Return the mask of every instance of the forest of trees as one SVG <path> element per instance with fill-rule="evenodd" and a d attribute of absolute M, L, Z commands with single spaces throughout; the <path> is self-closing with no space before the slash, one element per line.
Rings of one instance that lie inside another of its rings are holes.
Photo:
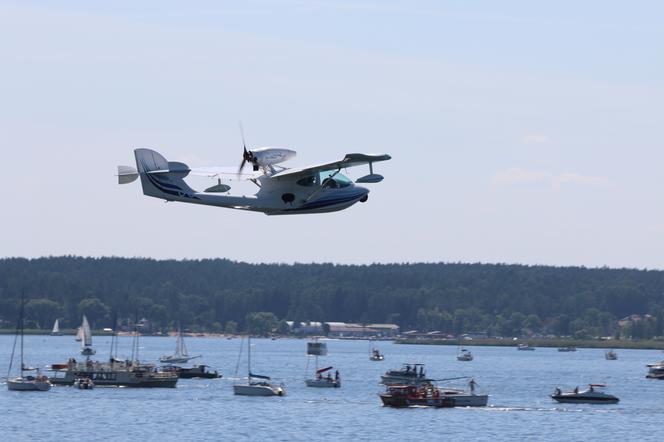
<path fill-rule="evenodd" d="M 157 261 L 151 259 L 51 257 L 30 260 L 18 258 L 0 259 L 0 323 L 6 328 L 15 324 L 22 291 L 26 298 L 26 321 L 30 327 L 49 329 L 57 317 L 64 328 L 77 326 L 84 312 L 95 328 L 109 327 L 115 314 L 120 318 L 146 317 L 158 329 L 172 328 L 176 323 L 192 330 L 220 331 L 245 330 L 256 317 L 255 312 L 272 313 L 276 327 L 285 319 L 297 321 L 339 321 L 363 323 L 386 322 L 399 324 L 402 329 L 438 330 L 454 334 L 472 331 L 486 331 L 495 336 L 514 336 L 535 332 L 580 337 L 616 335 L 616 320 L 632 314 L 650 317 L 621 329 L 624 335 L 642 338 L 662 335 L 664 326 L 664 271 L 624 269 L 478 264 L 383 264 L 357 266 L 325 264 L 249 264 L 220 259 L 209 260 Z"/>

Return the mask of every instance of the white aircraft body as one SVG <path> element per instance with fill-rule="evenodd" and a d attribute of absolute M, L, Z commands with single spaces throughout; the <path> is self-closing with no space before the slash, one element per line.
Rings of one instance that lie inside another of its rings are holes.
<path fill-rule="evenodd" d="M 272 215 L 322 213 L 343 210 L 358 202 L 367 202 L 369 190 L 356 184 L 340 173 L 341 169 L 362 165 L 369 165 L 370 174 L 357 179 L 356 183 L 376 183 L 382 181 L 383 177 L 373 173 L 373 163 L 392 159 L 388 154 L 348 154 L 340 161 L 299 169 L 289 169 L 276 165 L 294 157 L 296 152 L 289 149 L 270 147 L 249 150 L 245 148 L 239 171 L 233 172 L 227 167 L 214 167 L 192 168 L 181 162 L 169 162 L 158 152 L 148 149 L 135 149 L 136 168 L 118 165 L 118 184 L 126 184 L 140 178 L 144 195 L 166 200 L 261 212 Z M 233 195 L 228 191 L 232 188 L 221 180 L 248 179 L 260 188 L 254 195 L 246 196 Z M 189 175 L 198 175 L 217 179 L 217 184 L 202 191 L 193 190 L 183 179 Z M 247 161 L 253 165 L 253 173 L 248 174 L 241 171 Z"/>

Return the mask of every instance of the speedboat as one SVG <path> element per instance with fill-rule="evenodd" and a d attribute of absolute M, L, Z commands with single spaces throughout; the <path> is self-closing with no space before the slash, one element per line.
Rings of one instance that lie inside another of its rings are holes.
<path fill-rule="evenodd" d="M 609 404 L 614 404 L 619 402 L 620 399 L 601 390 L 607 386 L 604 384 L 590 384 L 587 390 L 579 391 L 577 386 L 573 391 L 567 392 L 562 392 L 558 387 L 550 397 L 560 403 L 586 403 Z"/>
<path fill-rule="evenodd" d="M 384 355 L 380 353 L 380 352 L 378 349 L 374 348 L 371 353 L 369 357 L 370 360 L 373 361 L 383 361 L 384 359 Z"/>
<path fill-rule="evenodd" d="M 658 363 L 650 364 L 647 365 L 647 366 L 649 370 L 647 376 L 646 374 L 646 378 L 655 379 L 664 379 L 664 360 Z"/>
<path fill-rule="evenodd" d="M 523 351 L 534 351 L 535 349 L 535 348 L 530 346 L 527 344 L 519 344 L 517 348 L 518 350 Z"/>
<path fill-rule="evenodd" d="M 564 347 L 558 348 L 559 353 L 560 352 L 575 352 L 577 351 L 576 347 L 572 346 L 566 346 L 568 347 Z"/>
<path fill-rule="evenodd" d="M 402 369 L 396 369 L 388 370 L 385 374 L 381 376 L 381 383 L 388 385 L 419 385 L 432 382 L 433 380 L 426 377 L 423 364 L 415 363 L 417 364 L 403 364 Z"/>
<path fill-rule="evenodd" d="M 173 365 L 167 366 L 162 367 L 163 371 L 176 372 L 180 378 L 188 379 L 193 378 L 202 378 L 209 379 L 220 378 L 223 376 L 215 370 L 211 371 L 207 365 L 202 364 L 198 364 L 190 368 L 177 366 Z"/>

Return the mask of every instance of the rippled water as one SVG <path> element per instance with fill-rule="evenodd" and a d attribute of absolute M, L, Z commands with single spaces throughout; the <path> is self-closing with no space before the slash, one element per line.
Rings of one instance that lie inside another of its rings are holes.
<path fill-rule="evenodd" d="M 252 340 L 252 367 L 254 372 L 269 375 L 284 382 L 288 393 L 286 397 L 257 398 L 234 396 L 231 389 L 239 352 L 240 339 L 188 338 L 189 353 L 205 355 L 202 361 L 221 371 L 225 377 L 219 380 L 180 380 L 176 389 L 98 388 L 90 391 L 58 386 L 45 393 L 9 392 L 4 385 L 0 386 L 0 433 L 3 440 L 142 440 L 359 440 L 573 440 L 593 439 L 618 440 L 656 440 L 664 422 L 664 382 L 645 379 L 646 364 L 664 359 L 664 353 L 652 350 L 618 350 L 618 361 L 605 361 L 602 349 L 580 349 L 575 353 L 561 353 L 553 349 L 538 348 L 535 352 L 520 352 L 513 348 L 471 347 L 476 359 L 471 362 L 455 361 L 456 347 L 378 344 L 387 357 L 383 362 L 368 361 L 368 341 L 328 341 L 329 355 L 321 361 L 339 367 L 343 384 L 341 389 L 306 388 L 303 381 L 306 361 L 304 340 Z M 489 407 L 469 409 L 394 409 L 382 407 L 377 394 L 383 390 L 378 383 L 382 372 L 406 362 L 424 362 L 431 377 L 474 376 L 481 388 L 489 394 Z M 26 336 L 27 363 L 41 366 L 78 356 L 78 345 L 72 337 Z M 564 405 L 553 402 L 548 396 L 555 386 L 570 388 L 591 382 L 609 383 L 609 391 L 622 399 L 617 405 Z M 175 338 L 144 337 L 141 341 L 141 360 L 154 360 L 160 355 L 173 353 Z M 5 376 L 13 337 L 0 336 L 0 375 Z M 100 359 L 107 359 L 110 337 L 96 337 L 94 343 Z M 121 338 L 120 353 L 130 354 L 131 338 Z M 246 366 L 241 365 L 241 373 L 246 373 Z"/>

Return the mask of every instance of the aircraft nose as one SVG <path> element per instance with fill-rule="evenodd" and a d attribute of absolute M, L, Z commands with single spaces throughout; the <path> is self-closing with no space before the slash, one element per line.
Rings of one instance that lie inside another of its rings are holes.
<path fill-rule="evenodd" d="M 356 186 L 359 191 L 361 191 L 359 201 L 362 202 L 366 202 L 368 198 L 368 193 L 371 191 L 368 189 L 360 186 Z"/>

